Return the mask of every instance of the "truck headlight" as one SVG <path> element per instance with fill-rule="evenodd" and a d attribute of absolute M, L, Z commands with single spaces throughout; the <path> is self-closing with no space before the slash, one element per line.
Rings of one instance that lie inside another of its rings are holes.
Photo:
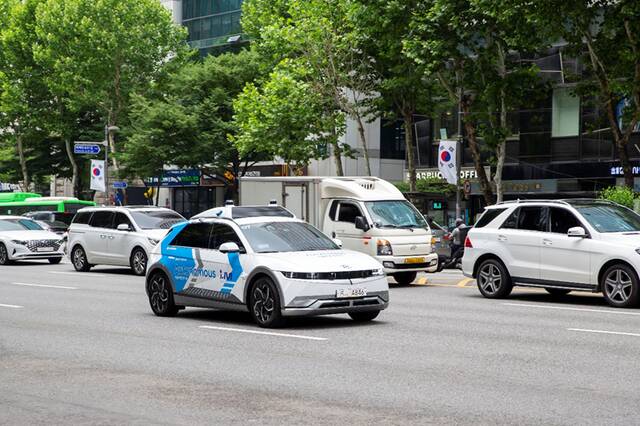
<path fill-rule="evenodd" d="M 393 255 L 393 253 L 391 245 L 387 240 L 382 239 L 378 239 L 377 242 L 377 255 L 382 256 Z"/>

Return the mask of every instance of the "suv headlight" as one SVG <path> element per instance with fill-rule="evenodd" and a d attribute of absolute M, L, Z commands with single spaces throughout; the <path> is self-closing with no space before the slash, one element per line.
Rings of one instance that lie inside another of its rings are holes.
<path fill-rule="evenodd" d="M 12 240 L 12 243 L 19 244 L 17 245 L 22 245 L 26 246 L 28 243 L 28 241 L 22 240 Z"/>
<path fill-rule="evenodd" d="M 635 249 L 636 253 L 640 254 L 640 248 L 637 248 Z"/>
<path fill-rule="evenodd" d="M 150 244 L 155 246 L 156 245 L 158 244 L 160 240 L 148 237 L 148 240 Z"/>
<path fill-rule="evenodd" d="M 378 239 L 377 242 L 377 255 L 381 256 L 392 255 L 393 255 L 393 253 L 391 245 L 387 240 L 382 239 Z"/>

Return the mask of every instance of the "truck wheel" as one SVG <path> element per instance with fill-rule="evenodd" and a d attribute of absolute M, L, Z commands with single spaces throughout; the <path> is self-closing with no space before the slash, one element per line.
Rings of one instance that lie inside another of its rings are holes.
<path fill-rule="evenodd" d="M 407 285 L 411 284 L 415 280 L 417 276 L 417 272 L 404 272 L 400 273 L 397 273 L 393 274 L 393 277 L 399 285 Z"/>
<path fill-rule="evenodd" d="M 355 312 L 350 313 L 348 314 L 354 321 L 359 322 L 366 322 L 371 321 L 374 319 L 379 315 L 380 311 L 379 310 L 377 311 Z"/>

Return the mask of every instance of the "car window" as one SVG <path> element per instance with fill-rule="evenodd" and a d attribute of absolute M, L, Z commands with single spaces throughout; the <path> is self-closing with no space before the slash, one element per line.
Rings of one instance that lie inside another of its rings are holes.
<path fill-rule="evenodd" d="M 361 216 L 360 209 L 355 205 L 351 203 L 340 203 L 339 208 L 337 221 L 341 222 L 354 223 L 357 216 Z"/>
<path fill-rule="evenodd" d="M 72 223 L 81 224 L 88 224 L 90 220 L 92 213 L 93 212 L 81 212 L 74 215 Z"/>
<path fill-rule="evenodd" d="M 545 208 L 537 206 L 533 206 L 529 207 L 521 207 L 518 217 L 518 225 L 517 229 L 521 230 L 542 231 L 546 231 L 546 218 L 544 212 Z"/>
<path fill-rule="evenodd" d="M 494 219 L 507 209 L 505 208 L 496 208 L 492 209 L 487 209 L 474 226 L 476 228 L 480 228 L 484 227 L 494 220 Z"/>
<path fill-rule="evenodd" d="M 97 211 L 93 213 L 90 222 L 91 227 L 110 228 L 113 220 L 113 212 L 109 211 Z"/>
<path fill-rule="evenodd" d="M 572 212 L 566 209 L 558 208 L 551 208 L 550 215 L 550 229 L 552 233 L 558 233 L 567 234 L 568 230 L 573 227 L 580 227 L 584 226 L 581 223 Z"/>
<path fill-rule="evenodd" d="M 212 228 L 212 224 L 208 223 L 194 223 L 186 226 L 173 240 L 170 245 L 177 246 L 197 248 L 209 248 L 209 241 Z"/>
<path fill-rule="evenodd" d="M 501 228 L 508 229 L 516 229 L 517 227 L 518 221 L 518 217 L 519 209 L 515 209 L 508 217 L 504 222 L 501 227 Z"/>
<path fill-rule="evenodd" d="M 127 215 L 121 212 L 116 212 L 115 214 L 115 218 L 113 222 L 113 228 L 116 229 L 121 224 L 127 224 L 130 228 L 131 229 L 135 229 L 132 224 Z"/>
<path fill-rule="evenodd" d="M 211 248 L 217 250 L 219 249 L 220 245 L 229 242 L 233 242 L 237 244 L 239 248 L 243 251 L 244 247 L 239 237 L 235 231 L 230 226 L 223 224 L 216 223 L 213 228 L 213 232 L 211 240 Z"/>

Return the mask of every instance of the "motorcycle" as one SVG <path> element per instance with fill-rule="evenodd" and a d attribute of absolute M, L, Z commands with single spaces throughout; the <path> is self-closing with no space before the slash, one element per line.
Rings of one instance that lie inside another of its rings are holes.
<path fill-rule="evenodd" d="M 464 254 L 464 244 L 456 249 L 452 254 L 448 256 L 444 255 L 439 255 L 437 272 L 440 272 L 445 269 L 462 269 L 462 258 Z M 460 229 L 461 235 L 460 234 L 461 242 L 465 240 L 468 232 L 472 227 L 465 227 Z"/>

